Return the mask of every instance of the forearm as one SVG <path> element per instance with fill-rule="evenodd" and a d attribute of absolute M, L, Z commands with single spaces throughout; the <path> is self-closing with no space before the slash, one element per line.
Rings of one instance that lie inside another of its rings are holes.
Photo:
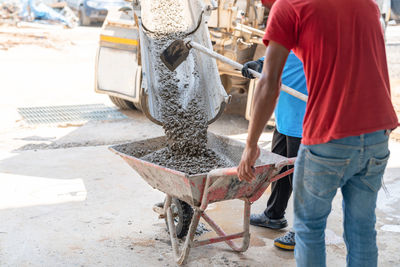
<path fill-rule="evenodd" d="M 266 123 L 273 113 L 280 89 L 280 77 L 289 51 L 283 46 L 271 41 L 266 51 L 266 55 L 261 77 L 254 93 L 252 107 L 251 116 L 246 146 L 242 154 L 242 158 L 238 167 L 238 176 L 240 180 L 245 180 L 249 182 L 256 178 L 255 176 L 253 167 L 260 153 L 257 143 Z"/>
<path fill-rule="evenodd" d="M 252 109 L 247 141 L 247 145 L 252 147 L 256 146 L 258 140 L 267 122 L 272 115 L 280 92 L 280 81 L 282 72 L 288 53 L 286 49 L 279 45 L 271 41 L 271 45 L 266 49 L 265 60 L 263 66 L 262 75 L 255 90 L 253 98 Z"/>
<path fill-rule="evenodd" d="M 277 99 L 279 95 L 279 91 L 280 85 L 279 77 L 273 77 L 270 75 L 263 75 L 258 84 L 255 91 L 253 99 L 251 117 L 248 132 L 247 145 L 252 147 L 256 146 L 259 138 L 267 122 L 270 118 L 274 111 Z"/>

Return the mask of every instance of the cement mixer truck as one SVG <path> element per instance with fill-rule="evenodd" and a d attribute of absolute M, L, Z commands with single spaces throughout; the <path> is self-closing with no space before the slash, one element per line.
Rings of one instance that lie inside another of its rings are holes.
<path fill-rule="evenodd" d="M 96 59 L 95 70 L 95 92 L 109 95 L 112 102 L 121 109 L 137 109 L 142 111 L 154 122 L 159 123 L 151 107 L 151 89 L 149 92 L 149 85 L 152 81 L 147 79 L 151 74 L 151 70 L 144 70 L 151 63 L 144 61 L 149 60 L 146 56 L 146 26 L 143 22 L 142 16 L 144 17 L 140 1 L 135 1 L 124 8 L 110 10 L 102 26 Z M 262 42 L 267 13 L 260 0 L 230 0 L 208 1 L 198 0 L 188 4 L 187 8 L 193 20 L 193 37 L 199 35 L 202 43 L 217 52 L 238 62 L 243 63 L 263 55 L 265 48 Z M 247 94 L 249 87 L 255 87 L 255 82 L 244 78 L 239 71 L 221 62 L 216 62 L 216 75 L 214 83 L 217 87 L 221 85 L 226 95 L 231 95 L 223 103 L 223 108 L 212 107 L 222 113 L 228 103 L 232 112 L 244 115 L 246 110 Z"/>

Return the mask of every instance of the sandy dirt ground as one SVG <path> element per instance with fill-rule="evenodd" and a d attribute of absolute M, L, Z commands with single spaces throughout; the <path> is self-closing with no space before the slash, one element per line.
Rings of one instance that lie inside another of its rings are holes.
<path fill-rule="evenodd" d="M 171 244 L 164 222 L 152 211 L 153 204 L 162 200 L 164 195 L 151 187 L 121 159 L 108 150 L 109 145 L 155 137 L 163 134 L 162 128 L 150 122 L 144 115 L 137 111 L 123 112 L 128 117 L 122 120 L 90 121 L 78 125 L 60 124 L 51 126 L 27 124 L 18 113 L 18 108 L 44 106 L 103 104 L 107 106 L 112 106 L 107 96 L 94 93 L 94 62 L 100 28 L 84 27 L 68 30 L 58 28 L 14 30 L 0 27 L 0 40 L 9 43 L 0 46 L 0 66 L 2 95 L 0 102 L 0 198 L 0 266 L 174 266 Z M 285 233 L 289 228 L 277 231 L 251 226 L 251 246 L 245 253 L 234 253 L 223 243 L 192 249 L 187 266 L 295 266 L 294 253 L 277 250 L 273 245 L 273 239 Z M 400 143 L 393 138 L 390 143 L 391 157 L 384 178 L 388 193 L 380 190 L 377 208 L 377 225 L 380 266 L 400 266 Z M 345 266 L 346 251 L 342 236 L 341 195 L 339 191 L 334 201 L 326 232 L 327 256 L 328 266 Z M 243 205 L 239 200 L 216 203 L 209 207 L 208 214 L 228 232 L 239 231 L 242 224 Z M 396 103 L 400 96 L 400 26 L 389 26 L 387 34 L 387 47 L 393 95 Z M 241 116 L 225 115 L 209 127 L 210 131 L 244 141 L 248 124 Z M 262 212 L 270 193 L 268 189 L 261 199 L 252 205 L 252 212 Z M 259 144 L 266 149 L 270 149 L 271 132 L 266 129 Z M 286 216 L 292 226 L 292 205 L 290 201 Z M 199 239 L 213 236 L 213 232 L 207 232 Z"/>

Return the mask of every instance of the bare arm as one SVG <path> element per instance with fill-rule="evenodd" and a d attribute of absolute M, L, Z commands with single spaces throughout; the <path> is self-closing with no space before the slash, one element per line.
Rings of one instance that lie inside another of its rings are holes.
<path fill-rule="evenodd" d="M 254 166 L 255 162 L 259 155 L 259 149 L 257 145 L 258 140 L 267 122 L 271 116 L 275 108 L 276 102 L 278 98 L 280 90 L 280 81 L 283 68 L 289 52 L 285 47 L 275 42 L 271 41 L 266 51 L 262 75 L 259 81 L 254 94 L 252 106 L 252 114 L 248 131 L 248 135 L 245 149 L 242 155 L 242 158 L 238 168 L 239 179 L 249 181 L 253 180 L 255 176 L 252 170 L 252 166 Z"/>

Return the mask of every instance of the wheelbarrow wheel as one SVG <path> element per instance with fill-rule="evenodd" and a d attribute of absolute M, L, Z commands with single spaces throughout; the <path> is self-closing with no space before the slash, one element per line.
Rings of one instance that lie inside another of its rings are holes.
<path fill-rule="evenodd" d="M 174 222 L 175 224 L 177 237 L 181 239 L 187 235 L 191 222 L 193 215 L 193 210 L 191 206 L 185 202 L 180 200 L 176 198 L 172 198 L 171 206 L 173 217 L 174 215 Z M 168 224 L 167 219 L 165 216 L 165 222 L 168 230 Z"/>

